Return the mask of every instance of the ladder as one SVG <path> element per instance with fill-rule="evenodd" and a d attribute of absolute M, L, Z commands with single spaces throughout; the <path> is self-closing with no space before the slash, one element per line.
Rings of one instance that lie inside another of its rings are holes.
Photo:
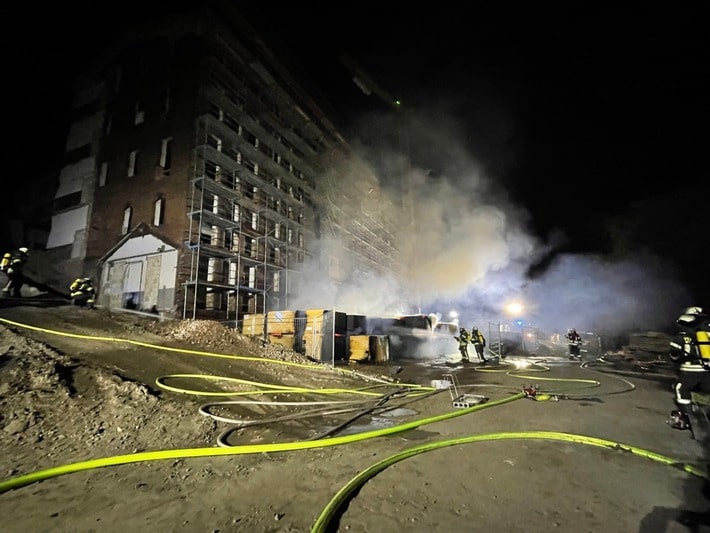
<path fill-rule="evenodd" d="M 485 396 L 476 394 L 459 394 L 459 390 L 460 385 L 457 376 L 451 373 L 443 374 L 443 382 L 448 382 L 448 387 L 452 402 L 453 408 L 464 409 L 469 408 L 482 403 L 488 400 Z"/>

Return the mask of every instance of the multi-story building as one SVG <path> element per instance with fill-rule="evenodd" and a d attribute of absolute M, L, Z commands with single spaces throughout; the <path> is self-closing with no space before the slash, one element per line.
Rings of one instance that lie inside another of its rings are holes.
<path fill-rule="evenodd" d="M 55 283 L 65 284 L 80 274 L 98 279 L 98 302 L 107 306 L 157 310 L 184 318 L 210 318 L 238 322 L 242 315 L 287 308 L 295 295 L 304 298 L 303 273 L 316 271 L 334 284 L 344 283 L 353 270 L 398 277 L 401 273 L 393 232 L 400 208 L 386 199 L 375 172 L 351 148 L 315 100 L 287 70 L 237 12 L 202 8 L 142 29 L 134 28 L 114 44 L 78 81 L 64 163 L 59 178 L 47 248 L 56 268 Z"/>

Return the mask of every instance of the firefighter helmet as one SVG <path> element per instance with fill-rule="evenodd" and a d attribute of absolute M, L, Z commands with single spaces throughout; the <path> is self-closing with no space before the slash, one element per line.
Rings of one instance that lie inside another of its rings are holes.
<path fill-rule="evenodd" d="M 28 248 L 24 247 L 21 247 L 17 250 L 22 254 L 23 254 L 27 255 L 29 252 Z"/>
<path fill-rule="evenodd" d="M 679 317 L 676 321 L 678 325 L 685 326 L 692 326 L 695 324 L 699 317 L 694 314 L 684 314 Z"/>

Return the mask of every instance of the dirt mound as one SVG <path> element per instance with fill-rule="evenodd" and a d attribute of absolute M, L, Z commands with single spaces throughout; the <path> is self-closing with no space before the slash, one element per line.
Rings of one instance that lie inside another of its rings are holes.
<path fill-rule="evenodd" d="M 60 455 L 75 458 L 97 457 L 112 453 L 129 453 L 148 448 L 163 440 L 168 444 L 203 446 L 214 442 L 216 425 L 206 417 L 195 416 L 196 407 L 188 402 L 174 402 L 162 400 L 143 384 L 131 381 L 109 368 L 95 367 L 58 353 L 47 346 L 0 326 L 0 367 L 3 378 L 0 387 L 0 453 L 7 458 L 20 446 L 28 464 L 37 464 L 38 458 Z"/>
<path fill-rule="evenodd" d="M 211 348 L 223 351 L 236 352 L 273 359 L 302 364 L 315 363 L 312 359 L 297 352 L 275 344 L 264 343 L 261 338 L 242 335 L 236 329 L 227 327 L 215 321 L 209 320 L 186 319 L 160 322 L 148 323 L 147 328 L 152 332 L 174 340 L 205 348 Z"/>

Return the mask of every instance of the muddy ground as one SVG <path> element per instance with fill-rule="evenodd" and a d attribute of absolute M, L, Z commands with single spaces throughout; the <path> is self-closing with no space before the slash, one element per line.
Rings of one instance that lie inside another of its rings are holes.
<path fill-rule="evenodd" d="M 169 321 L 101 309 L 87 310 L 65 305 L 42 306 L 28 301 L 0 308 L 0 511 L 5 532 L 175 531 L 220 532 L 398 531 L 653 532 L 710 531 L 707 439 L 669 427 L 674 369 L 658 351 L 644 345 L 571 362 L 555 344 L 540 345 L 488 365 L 462 364 L 456 354 L 436 361 L 398 361 L 376 366 L 323 365 L 278 347 L 261 345 L 213 322 Z M 438 388 L 455 381 L 457 388 Z"/>

